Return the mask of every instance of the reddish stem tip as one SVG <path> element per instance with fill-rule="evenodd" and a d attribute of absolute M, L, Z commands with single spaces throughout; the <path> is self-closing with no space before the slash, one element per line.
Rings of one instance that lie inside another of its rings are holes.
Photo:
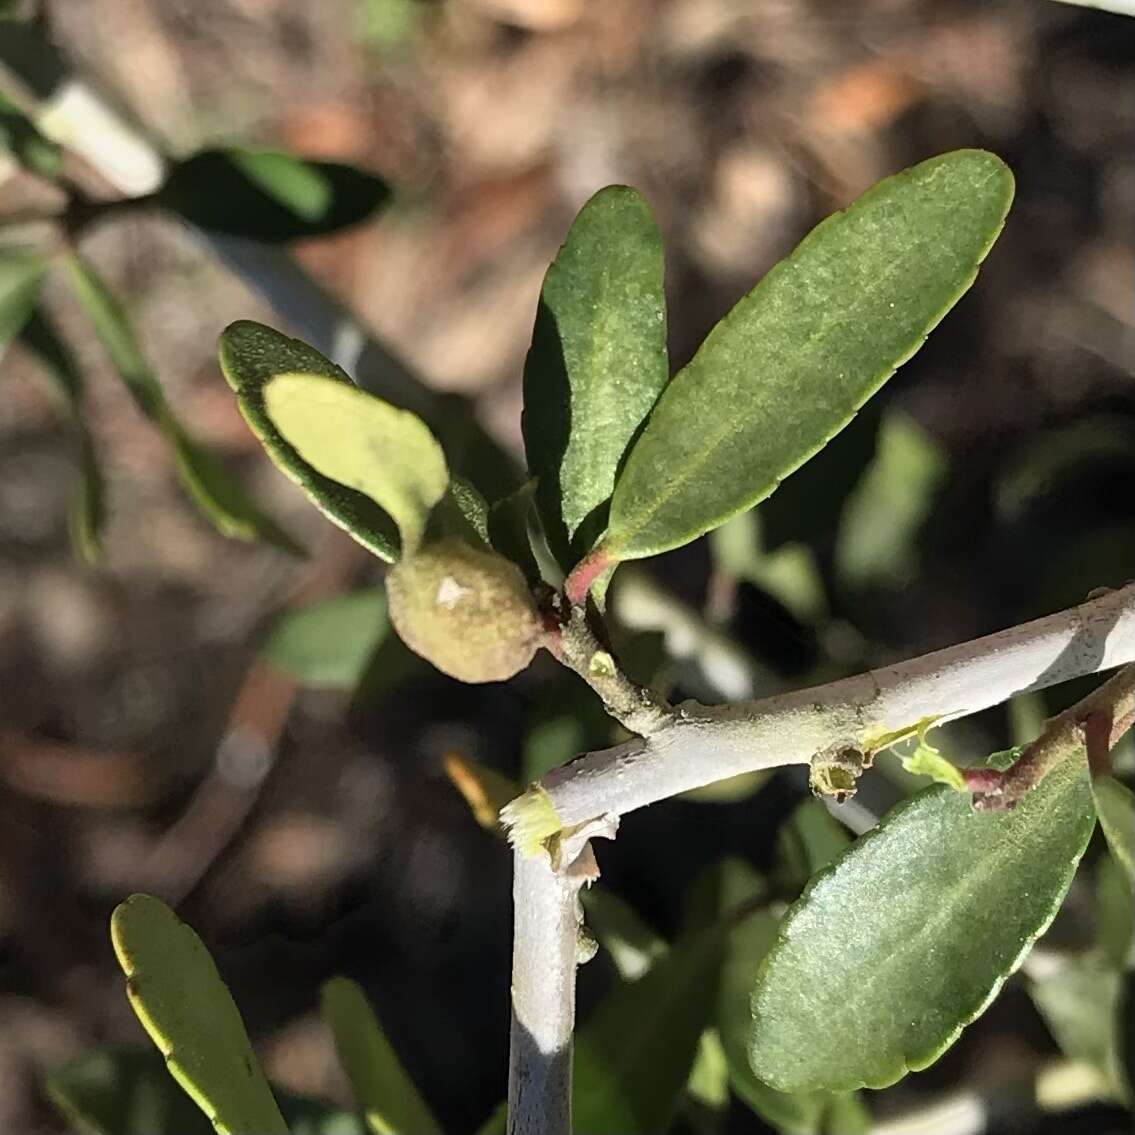
<path fill-rule="evenodd" d="M 601 545 L 588 554 L 571 572 L 565 581 L 564 592 L 573 607 L 584 606 L 589 592 L 596 581 L 611 564 L 611 560 Z"/>

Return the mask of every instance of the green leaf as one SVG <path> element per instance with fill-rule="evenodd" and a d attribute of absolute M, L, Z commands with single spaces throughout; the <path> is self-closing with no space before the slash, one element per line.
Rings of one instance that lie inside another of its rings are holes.
<path fill-rule="evenodd" d="M 111 924 L 111 937 L 118 960 L 127 978 L 127 992 L 135 1013 L 164 1058 L 171 1074 L 211 1120 L 219 1135 L 288 1135 L 287 1128 L 251 1046 L 238 1011 L 209 954 L 195 933 L 158 899 L 136 893 L 115 909 Z"/>
<path fill-rule="evenodd" d="M 767 909 L 758 909 L 736 922 L 729 934 L 716 1005 L 716 1023 L 726 1057 L 732 1090 L 752 1111 L 786 1135 L 818 1135 L 822 1113 L 830 1097 L 817 1092 L 791 1094 L 778 1091 L 759 1080 L 749 1066 L 747 1055 L 751 1020 L 748 1008 L 748 998 L 758 966 L 776 939 L 779 919 Z M 718 867 L 722 876 L 721 913 L 742 903 L 748 898 L 758 898 L 764 889 L 760 877 L 746 864 L 728 859 Z"/>
<path fill-rule="evenodd" d="M 42 135 L 16 105 L 0 92 L 0 151 L 7 150 L 22 167 L 44 178 L 55 179 L 61 171 L 63 160 L 62 148 Z"/>
<path fill-rule="evenodd" d="M 1135 1099 L 1135 967 L 1131 967 L 1125 972 L 1117 1006 L 1117 1015 L 1119 1039 L 1118 1044 L 1118 1053 L 1121 1072 L 1125 1080 L 1129 1099 Z"/>
<path fill-rule="evenodd" d="M 0 247 L 0 358 L 31 316 L 37 302 L 43 277 L 48 265 L 46 258 L 33 252 Z"/>
<path fill-rule="evenodd" d="M 580 1135 L 634 1134 L 653 1135 L 667 1129 L 692 1070 L 702 1034 L 710 1022 L 724 937 L 717 929 L 686 935 L 639 980 L 618 986 L 600 1005 L 576 1035 L 573 1089 L 573 1129 Z"/>
<path fill-rule="evenodd" d="M 71 1125 L 90 1135 L 209 1135 L 214 1130 L 205 1115 L 173 1081 L 160 1056 L 152 1051 L 132 1050 L 109 1050 L 84 1055 L 49 1073 L 45 1079 L 45 1093 Z"/>
<path fill-rule="evenodd" d="M 523 431 L 529 468 L 538 481 L 537 503 L 549 544 L 565 569 L 570 568 L 602 532 L 617 470 L 631 440 L 668 381 L 662 241 L 647 202 L 634 189 L 612 185 L 596 193 L 580 211 L 545 278 L 524 375 Z"/>
<path fill-rule="evenodd" d="M 152 369 L 145 358 L 128 315 L 93 268 L 73 252 L 64 259 L 72 287 L 91 324 L 140 410 L 160 429 L 173 449 L 180 482 L 200 510 L 223 535 L 244 540 L 263 539 L 295 554 L 302 551 L 289 535 L 253 502 L 212 453 L 200 445 L 177 420 Z"/>
<path fill-rule="evenodd" d="M 286 612 L 277 622 L 263 650 L 264 657 L 275 666 L 307 686 L 329 688 L 353 689 L 361 678 L 374 651 L 385 637 L 388 629 L 385 592 L 379 587 L 316 602 Z"/>
<path fill-rule="evenodd" d="M 324 985 L 321 998 L 321 1014 L 332 1033 L 339 1057 L 371 1131 L 376 1135 L 434 1135 L 442 1130 L 417 1091 L 382 1030 L 363 992 L 355 983 L 344 978 L 335 978 Z"/>
<path fill-rule="evenodd" d="M 208 1120 L 171 1077 L 161 1056 L 153 1050 L 113 1049 L 86 1054 L 47 1074 L 45 1078 L 45 1093 L 71 1125 L 88 1135 L 207 1135 L 214 1130 Z M 363 1135 L 362 1123 L 355 1116 L 335 1109 L 320 1101 L 280 1094 L 280 1107 L 292 1135 Z"/>
<path fill-rule="evenodd" d="M 269 418 L 264 405 L 264 388 L 276 375 L 297 373 L 321 375 L 353 387 L 350 379 L 339 367 L 307 345 L 253 321 L 237 321 L 226 328 L 219 340 L 219 355 L 222 371 L 236 395 L 240 410 L 272 461 L 333 521 L 379 558 L 391 563 L 399 557 L 399 540 L 396 526 L 388 514 L 367 497 L 320 474 L 281 435 Z"/>
<path fill-rule="evenodd" d="M 1100 1069 L 1115 1086 L 1118 1094 L 1119 1076 L 1116 1022 L 1121 976 L 1089 959 L 1068 960 L 1049 975 L 1029 982 L 1029 993 L 1063 1054 L 1073 1060 L 1088 1063 Z"/>
<path fill-rule="evenodd" d="M 690 363 L 668 385 L 631 450 L 612 496 L 609 529 L 595 558 L 617 561 L 654 555 L 685 544 L 761 500 L 850 421 L 855 412 L 914 351 L 974 280 L 978 267 L 1000 231 L 1012 197 L 1012 174 L 996 156 L 982 151 L 962 150 L 933 158 L 876 185 L 844 211 L 825 220 L 715 327 Z"/>
<path fill-rule="evenodd" d="M 859 590 L 871 587 L 897 587 L 909 580 L 918 567 L 918 535 L 932 508 L 935 497 L 947 473 L 946 460 L 939 446 L 912 420 L 903 414 L 889 413 L 880 427 L 875 458 L 854 490 L 841 515 L 835 554 L 835 572 L 842 586 Z"/>
<path fill-rule="evenodd" d="M 765 550 L 760 509 L 740 513 L 710 534 L 714 565 L 739 580 L 745 580 L 767 592 L 803 622 L 814 622 L 824 614 L 827 606 L 823 580 L 814 550 L 802 542 L 788 541 L 771 551 Z"/>
<path fill-rule="evenodd" d="M 45 313 L 37 309 L 21 331 L 21 342 L 37 357 L 57 399 L 67 415 L 74 435 L 79 465 L 79 478 L 72 495 L 69 517 L 69 527 L 72 545 L 77 556 L 87 563 L 96 564 L 102 557 L 102 537 L 106 519 L 105 488 L 92 437 L 86 426 L 84 417 L 82 377 L 72 354 Z"/>
<path fill-rule="evenodd" d="M 724 1052 L 717 1032 L 711 1028 L 703 1032 L 700 1039 L 694 1064 L 691 1070 L 686 1090 L 691 1097 L 712 1111 L 722 1111 L 729 1103 L 729 1074 Z"/>
<path fill-rule="evenodd" d="M 852 840 L 847 831 L 817 799 L 807 799 L 798 805 L 777 832 L 777 853 L 779 873 L 785 887 L 796 894 L 815 873 L 822 869 L 844 852 Z"/>
<path fill-rule="evenodd" d="M 1125 872 L 1130 886 L 1135 889 L 1135 794 L 1125 785 L 1113 777 L 1105 776 L 1094 781 L 1092 787 L 1101 827 L 1112 853 Z"/>
<path fill-rule="evenodd" d="M 363 221 L 390 198 L 389 188 L 380 178 L 344 164 L 305 160 L 278 150 L 232 147 L 200 151 L 174 166 L 158 195 L 159 201 L 191 223 L 206 230 L 275 244 L 330 233 Z"/>
<path fill-rule="evenodd" d="M 965 781 L 959 768 L 941 754 L 941 752 L 927 741 L 924 728 L 917 738 L 917 742 L 913 752 L 899 757 L 905 771 L 913 775 L 928 777 L 935 782 L 946 785 L 957 791 L 965 791 Z"/>
<path fill-rule="evenodd" d="M 431 512 L 445 494 L 450 479 L 444 455 L 430 429 L 414 414 L 401 410 L 358 388 L 318 374 L 281 374 L 269 381 L 263 391 L 265 410 L 271 423 L 302 460 L 322 475 L 368 497 L 392 517 L 399 530 L 404 555 L 419 545 Z"/>
<path fill-rule="evenodd" d="M 530 582 L 538 582 L 542 576 L 533 550 L 529 529 L 529 519 L 532 514 L 536 484 L 534 480 L 529 480 L 509 495 L 494 503 L 489 512 L 487 524 L 491 544 L 494 549 L 518 565 Z"/>
<path fill-rule="evenodd" d="M 1135 961 L 1135 893 L 1129 877 L 1112 853 L 1101 855 L 1097 862 L 1095 881 L 1097 912 L 1097 947 L 1101 954 L 1114 969 L 1121 970 Z"/>
<path fill-rule="evenodd" d="M 753 995 L 752 1067 L 759 1077 L 784 1091 L 883 1087 L 932 1063 L 987 1005 L 1055 915 L 1096 821 L 1084 761 L 1068 758 L 1010 813 L 975 813 L 967 796 L 937 785 L 903 803 L 813 882 L 786 917 L 777 942 L 761 968 Z"/>
<path fill-rule="evenodd" d="M 609 955 L 620 977 L 625 981 L 637 981 L 661 958 L 668 952 L 668 944 L 623 899 L 605 887 L 594 887 L 583 890 L 580 896 L 585 913 L 587 926 L 599 944 Z"/>

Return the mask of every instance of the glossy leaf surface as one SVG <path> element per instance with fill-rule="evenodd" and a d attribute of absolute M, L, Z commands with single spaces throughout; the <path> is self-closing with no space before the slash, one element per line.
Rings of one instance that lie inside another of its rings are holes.
<path fill-rule="evenodd" d="M 1055 915 L 1095 823 L 1095 815 L 1084 761 L 1072 758 L 1056 769 L 1010 813 L 974 813 L 968 795 L 935 785 L 893 810 L 882 823 L 815 879 L 787 915 L 777 941 L 761 969 L 752 998 L 753 1026 L 750 1060 L 758 1077 L 783 1090 L 883 1087 L 933 1062 L 983 1010 Z"/>
<path fill-rule="evenodd" d="M 962 150 L 936 157 L 881 182 L 840 213 L 823 222 L 713 329 L 691 362 L 669 383 L 631 450 L 612 497 L 604 556 L 617 561 L 654 555 L 690 541 L 762 499 L 849 422 L 858 408 L 920 347 L 926 336 L 973 282 L 978 267 L 1001 229 L 1013 192 L 1012 174 L 997 157 L 979 150 Z"/>
<path fill-rule="evenodd" d="M 363 992 L 355 983 L 344 978 L 334 978 L 324 986 L 321 999 L 322 1015 L 333 1035 L 338 1055 L 371 1131 L 376 1135 L 400 1135 L 411 1132 L 430 1135 L 440 1132 L 440 1128 L 416 1089 L 382 1030 Z"/>
<path fill-rule="evenodd" d="M 166 1060 L 170 1072 L 213 1123 L 219 1135 L 289 1135 L 287 1127 L 253 1051 L 239 1013 L 210 956 L 195 932 L 159 900 L 139 893 L 117 907 L 112 918 L 111 935 L 116 954 L 127 979 L 127 994 L 138 1018 Z"/>
<path fill-rule="evenodd" d="M 610 186 L 596 193 L 580 211 L 544 281 L 531 346 L 525 365 L 523 430 L 529 469 L 538 480 L 537 502 L 549 543 L 565 569 L 571 568 L 602 531 L 619 464 L 631 440 L 668 380 L 662 241 L 646 200 L 626 186 Z"/>

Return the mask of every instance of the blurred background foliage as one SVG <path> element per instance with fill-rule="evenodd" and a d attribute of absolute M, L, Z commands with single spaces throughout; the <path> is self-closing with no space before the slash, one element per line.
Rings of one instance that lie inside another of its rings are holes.
<path fill-rule="evenodd" d="M 87 161 L 32 130 L 16 103 L 0 102 L 0 224 L 21 234 L 63 209 L 71 275 L 5 243 L 0 312 L 42 304 L 0 365 L 0 1129 L 60 1131 L 41 1076 L 96 1046 L 140 1043 L 106 939 L 109 909 L 140 888 L 173 901 L 215 951 L 273 1081 L 295 1094 L 347 1100 L 315 991 L 334 972 L 361 981 L 404 1064 L 446 1131 L 475 1131 L 503 1097 L 507 1047 L 509 861 L 503 844 L 478 826 L 445 772 L 455 754 L 522 782 L 617 734 L 583 684 L 545 659 L 505 686 L 466 688 L 429 669 L 388 634 L 380 571 L 265 463 L 216 367 L 215 336 L 235 317 L 285 323 L 183 222 L 289 247 L 433 392 L 434 419 L 474 415 L 462 468 L 494 499 L 510 486 L 506 457 L 520 454 L 520 377 L 543 273 L 579 204 L 604 183 L 633 183 L 650 201 L 665 235 L 671 357 L 681 365 L 718 317 L 820 218 L 892 170 L 955 146 L 986 145 L 1015 169 L 1018 203 L 978 283 L 927 346 L 834 442 L 758 509 L 690 548 L 620 571 L 610 597 L 618 645 L 630 671 L 675 696 L 724 701 L 821 681 L 1004 627 L 1135 577 L 1135 71 L 1135 20 L 1036 0 L 625 0 L 613 5 L 571 0 L 52 0 L 19 4 L 73 65 L 180 162 L 147 208 L 122 209 Z M 660 1006 L 627 1073 L 645 1130 L 740 1132 L 865 1129 L 859 1102 L 776 1098 L 744 1069 L 735 1008 L 777 912 L 846 839 L 793 771 L 735 781 L 626 817 L 617 842 L 598 847 L 604 885 L 587 902 L 602 951 L 581 973 L 580 1114 L 612 1114 L 604 1065 L 639 1004 Z M 937 1066 L 868 1101 L 882 1121 L 962 1091 L 987 1111 L 979 1127 L 948 1116 L 926 1131 L 1128 1131 L 1116 1099 L 1115 999 L 1130 946 L 1130 891 L 1095 842 L 1060 920 L 993 1008 Z M 1027 739 L 1078 691 L 1063 688 L 936 732 L 933 742 L 960 764 Z M 886 756 L 841 817 L 859 831 L 919 783 Z M 711 942 L 689 930 L 759 895 L 770 912 Z M 221 530 L 305 545 L 309 558 L 221 537 Z M 106 1057 L 73 1073 L 103 1084 Z"/>

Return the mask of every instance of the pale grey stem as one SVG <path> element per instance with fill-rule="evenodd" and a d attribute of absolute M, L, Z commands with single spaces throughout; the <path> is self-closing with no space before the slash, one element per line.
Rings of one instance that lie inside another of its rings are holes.
<path fill-rule="evenodd" d="M 752 702 L 709 708 L 688 703 L 673 710 L 667 727 L 607 750 L 584 755 L 540 781 L 561 827 L 569 827 L 603 814 L 621 815 L 688 790 L 754 770 L 810 761 L 815 756 L 852 747 L 869 752 L 884 740 L 929 722 L 940 723 L 995 706 L 1016 695 L 1135 661 L 1135 583 L 1059 613 L 988 636 L 830 684 Z"/>
<path fill-rule="evenodd" d="M 565 873 L 554 871 L 547 856 L 528 858 L 514 854 L 514 915 L 508 1117 L 508 1135 L 570 1135 L 572 1050 L 575 1009 L 575 972 L 579 957 L 580 916 L 578 892 L 580 883 Z"/>

